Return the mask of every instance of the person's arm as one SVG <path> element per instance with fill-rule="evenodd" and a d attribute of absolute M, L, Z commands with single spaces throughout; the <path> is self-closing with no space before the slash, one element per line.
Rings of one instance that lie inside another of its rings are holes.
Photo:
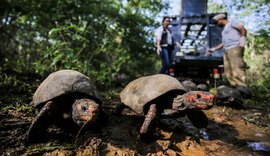
<path fill-rule="evenodd" d="M 162 40 L 157 40 L 157 44 L 156 47 L 157 47 L 156 51 L 159 56 L 162 50 L 160 45 L 160 41 Z"/>
<path fill-rule="evenodd" d="M 247 31 L 244 26 L 240 21 L 236 20 L 232 20 L 231 24 L 232 26 L 233 27 L 238 31 L 240 35 L 239 44 L 240 47 L 245 47 L 246 43 L 246 39 Z"/>
<path fill-rule="evenodd" d="M 158 46 L 160 46 L 160 42 L 162 41 L 157 39 L 156 44 Z"/>
<path fill-rule="evenodd" d="M 156 45 L 159 46 L 160 46 L 160 44 L 162 37 L 162 33 L 163 29 L 160 27 L 159 27 L 156 32 Z"/>
<path fill-rule="evenodd" d="M 223 44 L 221 43 L 217 45 L 218 46 L 213 47 L 208 50 L 207 55 L 210 55 L 215 52 L 215 51 L 220 49 L 223 48 Z"/>
<path fill-rule="evenodd" d="M 241 37 L 240 38 L 239 42 L 239 46 L 244 47 L 245 47 L 246 43 L 246 37 L 247 31 L 243 25 L 241 25 L 241 26 L 237 28 L 239 32 Z"/>
<path fill-rule="evenodd" d="M 160 44 L 162 36 L 162 30 L 159 28 L 156 33 L 157 33 L 156 36 L 156 43 L 157 51 L 156 51 L 159 56 L 160 54 L 160 53 L 162 50 Z"/>
<path fill-rule="evenodd" d="M 247 31 L 243 25 L 242 24 L 239 28 L 238 26 L 238 30 L 239 32 L 241 37 L 246 37 Z"/>

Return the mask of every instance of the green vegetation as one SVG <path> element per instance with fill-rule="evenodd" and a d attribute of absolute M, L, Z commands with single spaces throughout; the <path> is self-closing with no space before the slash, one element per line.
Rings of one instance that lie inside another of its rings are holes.
<path fill-rule="evenodd" d="M 29 1 L 21 0 L 15 1 L 9 0 L 1 1 L 1 9 L 0 16 L 2 20 L 0 27 L 1 31 L 0 39 L 1 59 L 1 64 L 4 70 L 12 70 L 19 73 L 24 72 L 34 72 L 43 76 L 60 69 L 76 69 L 87 75 L 96 79 L 97 83 L 101 85 L 110 86 L 115 76 L 120 73 L 124 73 L 132 77 L 139 76 L 144 74 L 157 72 L 155 66 L 158 58 L 153 51 L 152 32 L 153 28 L 157 25 L 154 20 L 159 11 L 166 6 L 160 0 L 146 1 L 130 1 L 124 2 L 116 0 L 105 0 L 101 1 L 97 0 L 92 1 L 84 0 L 75 1 L 71 0 L 41 1 Z"/>
<path fill-rule="evenodd" d="M 0 74 L 1 106 L 15 105 L 11 107 L 17 109 L 16 103 L 25 104 L 30 102 L 33 93 L 39 83 L 50 73 L 62 69 L 74 69 L 79 71 L 94 79 L 99 88 L 105 89 L 115 85 L 115 80 L 117 76 L 123 74 L 130 78 L 134 78 L 145 74 L 156 73 L 158 58 L 153 50 L 152 31 L 157 25 L 155 18 L 160 11 L 167 5 L 160 0 L 144 1 L 133 0 L 129 1 L 107 0 L 79 0 L 75 1 L 71 0 L 39 1 L 21 0 L 4 0 L 0 2 L 0 16 L 1 20 L 0 25 Z"/>
<path fill-rule="evenodd" d="M 52 151 L 58 149 L 73 149 L 75 148 L 74 145 L 68 144 L 64 144 L 66 145 L 48 145 L 44 147 L 45 146 L 40 147 L 38 146 L 31 149 L 27 151 L 27 154 L 31 155 L 43 153 L 50 151 Z"/>

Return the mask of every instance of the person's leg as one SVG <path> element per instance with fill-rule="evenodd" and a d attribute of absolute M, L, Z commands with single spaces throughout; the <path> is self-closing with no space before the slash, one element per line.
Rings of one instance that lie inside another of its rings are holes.
<path fill-rule="evenodd" d="M 237 47 L 230 49 L 230 52 L 228 53 L 228 57 L 231 68 L 231 72 L 232 76 L 231 79 L 232 83 L 231 85 L 235 87 L 238 86 L 246 86 L 246 80 L 245 63 L 243 58 L 244 52 L 244 48 L 242 47 Z"/>
<path fill-rule="evenodd" d="M 229 60 L 229 55 L 228 57 L 229 50 L 226 50 L 223 56 L 224 66 L 224 73 L 226 76 L 226 77 L 230 84 L 233 84 L 232 76 L 231 67 Z"/>
<path fill-rule="evenodd" d="M 232 65 L 232 78 L 233 84 L 234 85 L 230 84 L 234 87 L 240 92 L 243 98 L 247 99 L 252 97 L 252 90 L 247 86 L 246 81 L 246 76 L 245 63 L 243 58 L 244 52 L 244 48 L 242 47 L 235 47 L 237 48 L 232 48 L 231 52 L 229 54 L 229 59 Z"/>
<path fill-rule="evenodd" d="M 173 53 L 173 48 L 174 47 L 170 46 L 168 48 L 168 57 L 169 63 L 169 67 L 171 67 L 171 64 L 173 63 L 171 63 L 173 59 L 172 57 Z"/>
<path fill-rule="evenodd" d="M 169 56 L 168 52 L 169 52 L 167 48 L 162 48 L 162 53 L 161 51 L 160 55 L 162 62 L 162 68 L 160 69 L 160 73 L 165 74 L 167 74 L 168 69 L 170 66 Z"/>
<path fill-rule="evenodd" d="M 164 55 L 164 51 L 162 47 L 162 51 L 160 53 L 160 57 L 162 62 L 162 66 L 159 73 L 163 74 L 164 72 L 165 74 L 165 70 L 166 70 L 164 65 L 165 63 Z"/>

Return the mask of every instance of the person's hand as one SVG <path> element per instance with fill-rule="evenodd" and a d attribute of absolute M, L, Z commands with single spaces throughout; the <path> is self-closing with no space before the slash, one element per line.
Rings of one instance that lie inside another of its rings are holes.
<path fill-rule="evenodd" d="M 162 51 L 161 46 L 157 45 L 157 50 L 156 51 L 159 56 L 161 52 Z"/>
<path fill-rule="evenodd" d="M 246 37 L 242 36 L 241 37 L 239 43 L 240 48 L 241 47 L 245 47 L 246 43 Z"/>
<path fill-rule="evenodd" d="M 216 48 L 215 47 L 211 47 L 213 48 L 208 49 L 207 55 L 211 55 L 215 50 L 216 52 Z"/>

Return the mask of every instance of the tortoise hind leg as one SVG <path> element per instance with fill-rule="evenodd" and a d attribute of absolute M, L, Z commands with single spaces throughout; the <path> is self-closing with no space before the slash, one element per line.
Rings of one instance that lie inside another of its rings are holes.
<path fill-rule="evenodd" d="M 39 112 L 30 126 L 26 134 L 26 140 L 27 142 L 31 142 L 35 140 L 37 136 L 38 137 L 39 137 L 38 134 L 45 131 L 49 126 L 52 122 L 53 120 L 52 116 L 53 112 L 51 111 L 53 111 L 54 103 L 51 101 L 50 101 L 46 103 Z M 40 136 L 42 136 L 41 134 Z"/>
<path fill-rule="evenodd" d="M 149 131 L 150 127 L 152 127 L 155 123 L 154 121 L 157 117 L 157 105 L 155 104 L 151 104 L 148 111 L 146 117 L 145 115 L 145 119 L 140 129 L 140 135 L 144 135 Z"/>
<path fill-rule="evenodd" d="M 196 128 L 206 128 L 208 124 L 208 119 L 206 115 L 202 110 L 194 109 L 188 109 L 187 112 L 187 116 L 192 123 Z"/>

